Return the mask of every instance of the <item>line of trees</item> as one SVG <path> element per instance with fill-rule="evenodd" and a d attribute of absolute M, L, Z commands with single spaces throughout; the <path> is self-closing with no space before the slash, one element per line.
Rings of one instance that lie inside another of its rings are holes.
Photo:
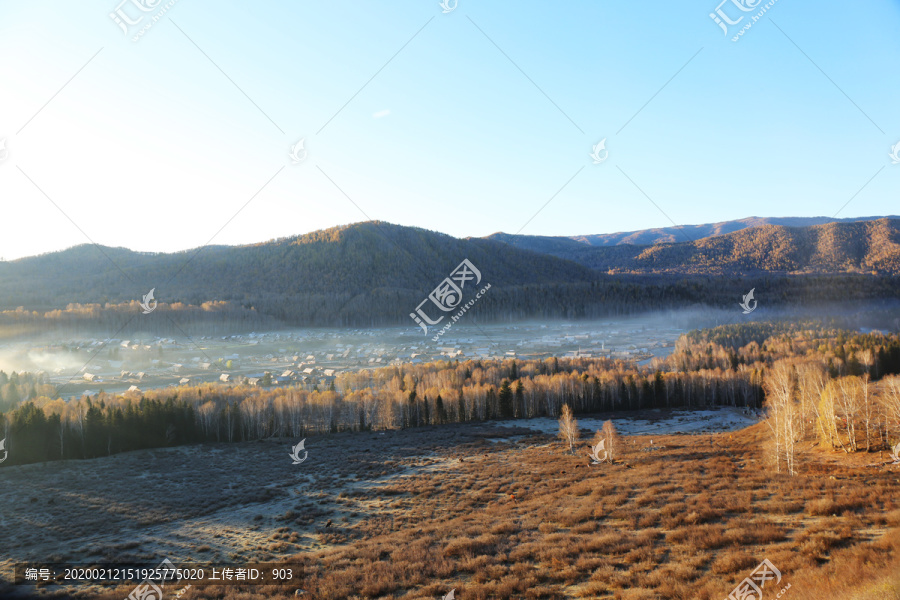
<path fill-rule="evenodd" d="M 70 303 L 65 309 L 27 310 L 22 307 L 12 310 L 0 310 L 0 338 L 11 338 L 52 332 L 55 338 L 76 337 L 92 332 L 109 335 L 137 330 L 153 336 L 213 335 L 243 331 L 262 330 L 276 327 L 280 323 L 271 316 L 261 314 L 252 307 L 247 307 L 235 302 L 221 301 L 209 301 L 194 305 L 179 302 L 169 303 L 158 303 L 150 315 L 143 315 L 139 301 L 133 301 L 121 303 Z"/>
<path fill-rule="evenodd" d="M 0 371 L 0 412 L 7 411 L 17 406 L 23 401 L 40 397 L 56 397 L 56 388 L 48 382 L 46 374 L 24 373 L 13 372 L 7 375 L 4 371 Z"/>
<path fill-rule="evenodd" d="M 813 436 L 849 450 L 876 449 L 900 432 L 900 414 L 891 411 L 890 379 L 873 392 L 870 383 L 900 372 L 900 338 L 896 335 L 859 335 L 806 323 L 727 326 L 681 336 L 672 355 L 641 367 L 622 361 L 603 358 L 445 362 L 394 366 L 341 374 L 329 390 L 210 385 L 114 395 L 106 394 L 65 402 L 50 395 L 34 397 L 0 417 L 0 426 L 7 430 L 9 457 L 5 465 L 64 458 L 88 458 L 137 449 L 198 442 L 233 442 L 275 437 L 301 438 L 313 434 L 357 430 L 404 428 L 483 420 L 558 416 L 565 404 L 576 414 L 654 408 L 700 407 L 709 405 L 759 407 L 766 398 L 780 466 L 794 472 L 792 448 L 797 441 Z"/>
<path fill-rule="evenodd" d="M 800 442 L 816 442 L 820 447 L 848 452 L 885 450 L 900 441 L 900 378 L 893 377 L 900 372 L 900 336 L 893 334 L 851 332 L 817 322 L 796 322 L 779 321 L 740 325 L 727 325 L 708 330 L 689 332 L 679 339 L 670 361 L 680 370 L 729 368 L 741 370 L 752 364 L 761 375 L 773 456 L 777 472 L 798 473 L 796 449 Z"/>
<path fill-rule="evenodd" d="M 749 382 L 752 373 L 700 371 L 692 373 L 649 372 L 620 361 L 601 359 L 550 359 L 544 360 L 473 361 L 392 367 L 339 376 L 333 389 L 322 391 L 291 388 L 264 388 L 207 384 L 170 390 L 151 390 L 144 393 L 105 394 L 68 401 L 41 397 L 24 403 L 1 418 L 7 424 L 9 458 L 3 466 L 54 459 L 98 457 L 131 450 L 197 442 L 232 442 L 277 437 L 304 437 L 315 434 L 362 430 L 407 428 L 450 423 L 547 416 L 557 418 L 564 404 L 581 413 L 661 407 L 696 407 L 714 404 L 742 405 L 747 401 L 755 404 L 762 393 Z"/>
<path fill-rule="evenodd" d="M 797 473 L 796 450 L 798 442 L 815 441 L 820 447 L 848 452 L 887 450 L 900 441 L 900 377 L 890 376 L 874 384 L 867 373 L 862 376 L 850 375 L 831 378 L 824 364 L 819 361 L 799 361 L 795 359 L 784 359 L 777 362 L 766 376 L 764 384 L 767 398 L 767 423 L 771 432 L 776 469 L 793 475 Z"/>

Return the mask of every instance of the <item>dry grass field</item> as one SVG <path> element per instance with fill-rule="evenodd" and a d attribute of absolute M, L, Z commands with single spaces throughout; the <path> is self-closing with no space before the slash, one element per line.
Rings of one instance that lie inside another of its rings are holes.
<path fill-rule="evenodd" d="M 345 434 L 307 439 L 308 461 L 295 467 L 287 456 L 291 440 L 231 445 L 206 445 L 125 454 L 102 459 L 29 465 L 4 469 L 0 497 L 5 579 L 12 563 L 24 560 L 83 561 L 226 562 L 293 560 L 304 571 L 304 599 L 441 598 L 453 588 L 460 600 L 502 598 L 722 599 L 766 557 L 781 571 L 787 600 L 835 599 L 900 600 L 900 553 L 900 466 L 866 467 L 879 460 L 878 454 L 845 456 L 801 448 L 799 477 L 773 474 L 763 448 L 767 434 L 764 423 L 724 434 L 623 436 L 624 448 L 618 463 L 589 466 L 586 441 L 576 457 L 566 453 L 563 443 L 542 432 L 474 423 L 380 433 Z M 224 598 L 243 600 L 296 597 L 294 586 L 194 586 L 181 599 Z M 132 587 L 60 589 L 50 585 L 36 592 L 45 597 L 125 599 Z M 26 589 L 7 587 L 0 594 L 7 598 Z M 779 590 L 766 588 L 766 600 Z"/>

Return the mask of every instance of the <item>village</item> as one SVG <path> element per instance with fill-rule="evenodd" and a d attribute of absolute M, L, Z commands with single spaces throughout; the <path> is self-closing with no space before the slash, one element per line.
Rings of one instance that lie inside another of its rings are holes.
<path fill-rule="evenodd" d="M 302 386 L 308 389 L 327 390 L 339 373 L 394 365 L 477 359 L 484 360 L 605 357 L 641 363 L 669 354 L 683 329 L 645 319 L 638 321 L 551 322 L 460 326 L 436 345 L 417 328 L 405 327 L 373 329 L 311 329 L 245 333 L 219 337 L 130 339 L 74 339 L 44 344 L 33 342 L 7 345 L 1 349 L 0 369 L 43 372 L 65 399 L 108 393 L 140 393 L 146 390 L 211 383 L 258 386 Z"/>

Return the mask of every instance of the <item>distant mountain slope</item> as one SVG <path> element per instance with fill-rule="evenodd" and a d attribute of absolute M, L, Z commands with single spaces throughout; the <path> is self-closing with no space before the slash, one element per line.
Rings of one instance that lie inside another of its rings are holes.
<path fill-rule="evenodd" d="M 606 246 L 622 244 L 645 245 L 660 243 L 675 243 L 731 233 L 744 229 L 769 225 L 778 225 L 786 227 L 805 227 L 830 223 L 848 223 L 875 220 L 885 218 L 900 219 L 897 215 L 884 217 L 864 217 L 843 219 L 824 217 L 750 217 L 742 219 L 715 223 L 650 229 L 638 231 L 604 234 L 571 236 L 575 240 L 593 246 Z"/>
<path fill-rule="evenodd" d="M 583 266 L 545 254 L 540 254 L 485 239 L 462 239 L 422 229 L 369 221 L 249 246 L 213 246 L 177 253 L 140 253 L 125 249 L 81 245 L 64 251 L 0 263 L 0 310 L 23 306 L 33 310 L 63 308 L 72 303 L 118 303 L 136 300 L 153 288 L 159 302 L 198 304 L 212 300 L 230 301 L 289 322 L 332 324 L 389 322 L 412 311 L 466 257 L 482 272 L 482 285 L 489 282 L 496 289 L 530 286 L 541 289 L 596 282 L 597 274 Z"/>
<path fill-rule="evenodd" d="M 527 236 L 496 233 L 486 237 L 504 242 L 522 248 L 560 256 L 567 250 L 580 248 L 569 241 L 585 245 L 602 247 L 626 244 L 637 245 L 649 245 L 661 243 L 678 243 L 731 233 L 745 229 L 767 225 L 778 225 L 788 227 L 804 227 L 837 222 L 846 223 L 877 220 L 883 218 L 900 219 L 900 215 L 885 217 L 865 217 L 841 219 L 825 217 L 750 217 L 742 219 L 708 224 L 689 225 L 604 234 L 582 235 L 567 237 Z"/>
<path fill-rule="evenodd" d="M 517 235 L 502 233 L 496 233 L 481 239 L 487 239 L 510 245 L 522 249 L 560 257 L 585 249 L 585 243 L 566 237 L 537 236 Z"/>
<path fill-rule="evenodd" d="M 647 274 L 656 273 L 711 275 L 733 275 L 767 273 L 869 273 L 883 275 L 900 275 L 900 219 L 884 219 L 847 223 L 832 223 L 807 227 L 787 227 L 776 225 L 765 225 L 689 242 L 643 246 L 624 245 L 603 247 L 587 247 L 558 255 L 602 272 Z"/>
<path fill-rule="evenodd" d="M 0 264 L 0 311 L 0 330 L 52 330 L 65 319 L 106 324 L 114 336 L 119 323 L 142 314 L 136 303 L 152 288 L 165 309 L 135 322 L 134 327 L 148 327 L 157 321 L 175 332 L 204 320 L 224 329 L 233 317 L 249 327 L 269 323 L 310 326 L 375 326 L 402 323 L 415 327 L 408 315 L 467 257 L 482 273 L 482 284 L 492 286 L 467 317 L 471 321 L 512 321 L 529 318 L 586 318 L 622 315 L 694 305 L 732 305 L 749 287 L 766 286 L 771 302 L 815 302 L 821 298 L 838 299 L 896 298 L 900 279 L 870 275 L 900 275 L 900 220 L 853 222 L 796 228 L 768 225 L 678 244 L 591 246 L 569 239 L 520 236 L 460 239 L 427 230 L 375 222 L 360 223 L 247 246 L 213 246 L 177 253 L 138 253 L 126 249 L 82 245 L 62 251 Z M 526 242 L 547 252 L 541 254 L 503 241 Z M 89 305 L 63 311 L 70 304 Z M 468 288 L 464 299 L 471 300 L 473 292 Z M 206 318 L 217 310 L 217 319 Z"/>

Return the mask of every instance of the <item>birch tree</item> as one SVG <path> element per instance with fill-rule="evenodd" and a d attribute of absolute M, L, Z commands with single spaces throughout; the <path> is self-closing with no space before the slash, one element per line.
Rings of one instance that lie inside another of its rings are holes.
<path fill-rule="evenodd" d="M 559 432 L 558 437 L 568 443 L 570 452 L 575 455 L 575 445 L 580 435 L 577 421 L 574 417 L 567 403 L 562 408 L 562 412 L 559 421 Z"/>
<path fill-rule="evenodd" d="M 823 442 L 827 441 L 833 448 L 833 444 L 829 434 L 831 429 L 823 428 L 824 424 L 820 411 L 822 393 L 827 382 L 827 375 L 825 367 L 821 362 L 808 362 L 798 366 L 798 376 L 800 408 L 800 439 L 807 439 L 807 422 L 813 422 L 818 438 Z M 833 422 L 833 411 L 827 416 Z"/>
<path fill-rule="evenodd" d="M 894 431 L 897 436 L 900 436 L 900 377 L 892 377 L 886 380 L 887 385 L 882 394 L 882 400 L 885 412 L 885 419 L 887 423 L 886 429 Z M 888 439 L 889 443 L 896 443 L 900 440 L 892 440 Z"/>
<path fill-rule="evenodd" d="M 605 447 L 609 461 L 612 463 L 618 456 L 621 439 L 612 421 L 608 420 L 603 423 L 601 435 L 605 442 Z"/>
<path fill-rule="evenodd" d="M 841 415 L 845 432 L 847 436 L 849 449 L 844 447 L 845 451 L 856 452 L 858 448 L 856 433 L 856 420 L 858 416 L 860 407 L 859 387 L 857 383 L 858 377 L 854 376 L 847 376 L 836 380 L 836 403 Z"/>
<path fill-rule="evenodd" d="M 764 387 L 766 394 L 768 413 L 766 422 L 773 434 L 775 450 L 776 471 L 780 472 L 783 462 L 788 474 L 796 475 L 795 464 L 796 423 L 798 412 L 794 397 L 794 390 L 796 382 L 794 367 L 788 361 L 779 361 L 767 373 L 764 380 Z"/>

